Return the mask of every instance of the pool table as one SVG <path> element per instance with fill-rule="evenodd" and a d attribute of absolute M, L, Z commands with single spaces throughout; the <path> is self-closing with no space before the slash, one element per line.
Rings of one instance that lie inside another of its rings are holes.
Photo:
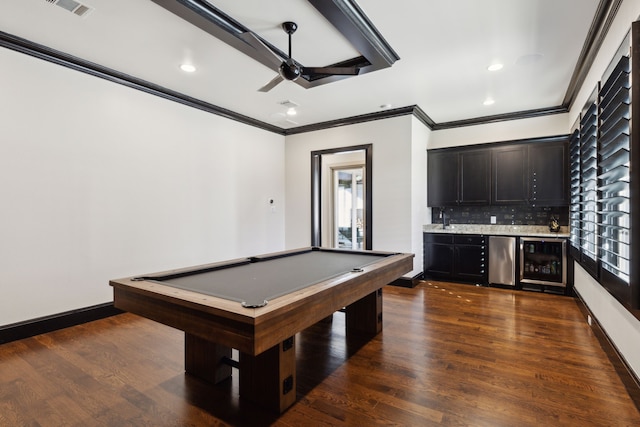
<path fill-rule="evenodd" d="M 185 372 L 215 384 L 231 376 L 231 367 L 238 367 L 240 396 L 281 414 L 296 401 L 295 334 L 345 308 L 347 333 L 375 335 L 382 330 L 382 288 L 413 269 L 413 254 L 372 251 L 356 251 L 311 247 L 109 281 L 113 288 L 115 307 L 185 331 Z M 231 349 L 238 349 L 239 361 L 231 360 Z"/>

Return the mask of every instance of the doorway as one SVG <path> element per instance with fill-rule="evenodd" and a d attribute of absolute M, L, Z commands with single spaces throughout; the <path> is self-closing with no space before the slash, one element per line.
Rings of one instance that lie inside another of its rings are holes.
<path fill-rule="evenodd" d="M 364 192 L 365 182 L 365 167 L 364 164 L 346 169 L 332 168 L 332 202 L 329 206 L 331 227 L 330 245 L 334 248 L 347 249 L 363 249 L 365 243 L 364 228 L 365 196 Z"/>
<path fill-rule="evenodd" d="M 349 249 L 372 249 L 372 211 L 371 206 L 372 184 L 372 144 L 311 152 L 312 216 L 311 220 L 312 230 L 311 245 Z"/>

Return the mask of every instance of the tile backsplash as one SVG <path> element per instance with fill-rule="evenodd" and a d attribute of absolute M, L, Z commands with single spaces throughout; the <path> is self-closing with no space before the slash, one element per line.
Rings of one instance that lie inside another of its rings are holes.
<path fill-rule="evenodd" d="M 442 208 L 444 212 L 447 224 L 491 224 L 491 216 L 496 216 L 496 225 L 548 225 L 552 216 L 556 218 L 561 226 L 567 226 L 569 217 L 569 207 L 541 207 L 519 206 L 459 206 L 455 207 L 448 207 Z M 432 223 L 441 223 L 441 208 L 437 207 L 432 207 Z"/>

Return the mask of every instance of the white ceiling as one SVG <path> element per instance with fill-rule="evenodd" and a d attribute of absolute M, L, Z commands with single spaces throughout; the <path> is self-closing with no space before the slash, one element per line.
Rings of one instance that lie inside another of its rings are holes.
<path fill-rule="evenodd" d="M 232 111 L 284 129 L 378 112 L 385 103 L 397 108 L 418 105 L 436 124 L 561 106 L 600 0 L 357 0 L 358 5 L 400 58 L 391 67 L 307 89 L 292 82 L 283 82 L 267 93 L 256 91 L 275 76 L 276 72 L 178 17 L 149 0 L 79 0 L 94 10 L 81 18 L 45 0 L 3 0 L 0 4 L 0 31 L 23 38 L 130 75 Z M 293 20 L 300 27 L 293 37 L 293 57 L 306 66 L 322 66 L 359 56 L 349 42 L 306 0 L 206 0 L 283 51 L 287 52 L 287 36 L 281 28 L 281 22 Z M 293 123 L 285 121 L 286 107 L 279 104 L 285 100 L 293 100 L 299 107 Z M 197 66 L 196 73 L 186 74 L 178 68 L 185 61 Z M 486 67 L 495 62 L 504 63 L 502 71 L 489 72 Z M 489 96 L 496 101 L 487 107 L 482 103 Z"/>

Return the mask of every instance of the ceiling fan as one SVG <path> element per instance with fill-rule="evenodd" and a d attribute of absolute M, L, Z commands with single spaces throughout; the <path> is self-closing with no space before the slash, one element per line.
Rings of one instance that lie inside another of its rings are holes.
<path fill-rule="evenodd" d="M 299 28 L 295 22 L 287 21 L 282 24 L 283 30 L 288 34 L 289 42 L 289 49 L 288 56 L 285 60 L 259 39 L 253 32 L 249 31 L 242 33 L 239 37 L 253 47 L 279 70 L 279 74 L 273 79 L 258 91 L 267 92 L 284 80 L 294 81 L 302 75 L 310 77 L 338 75 L 358 75 L 360 70 L 357 66 L 343 67 L 338 66 L 318 67 L 305 67 L 298 64 L 292 57 L 291 46 L 292 34 Z"/>

